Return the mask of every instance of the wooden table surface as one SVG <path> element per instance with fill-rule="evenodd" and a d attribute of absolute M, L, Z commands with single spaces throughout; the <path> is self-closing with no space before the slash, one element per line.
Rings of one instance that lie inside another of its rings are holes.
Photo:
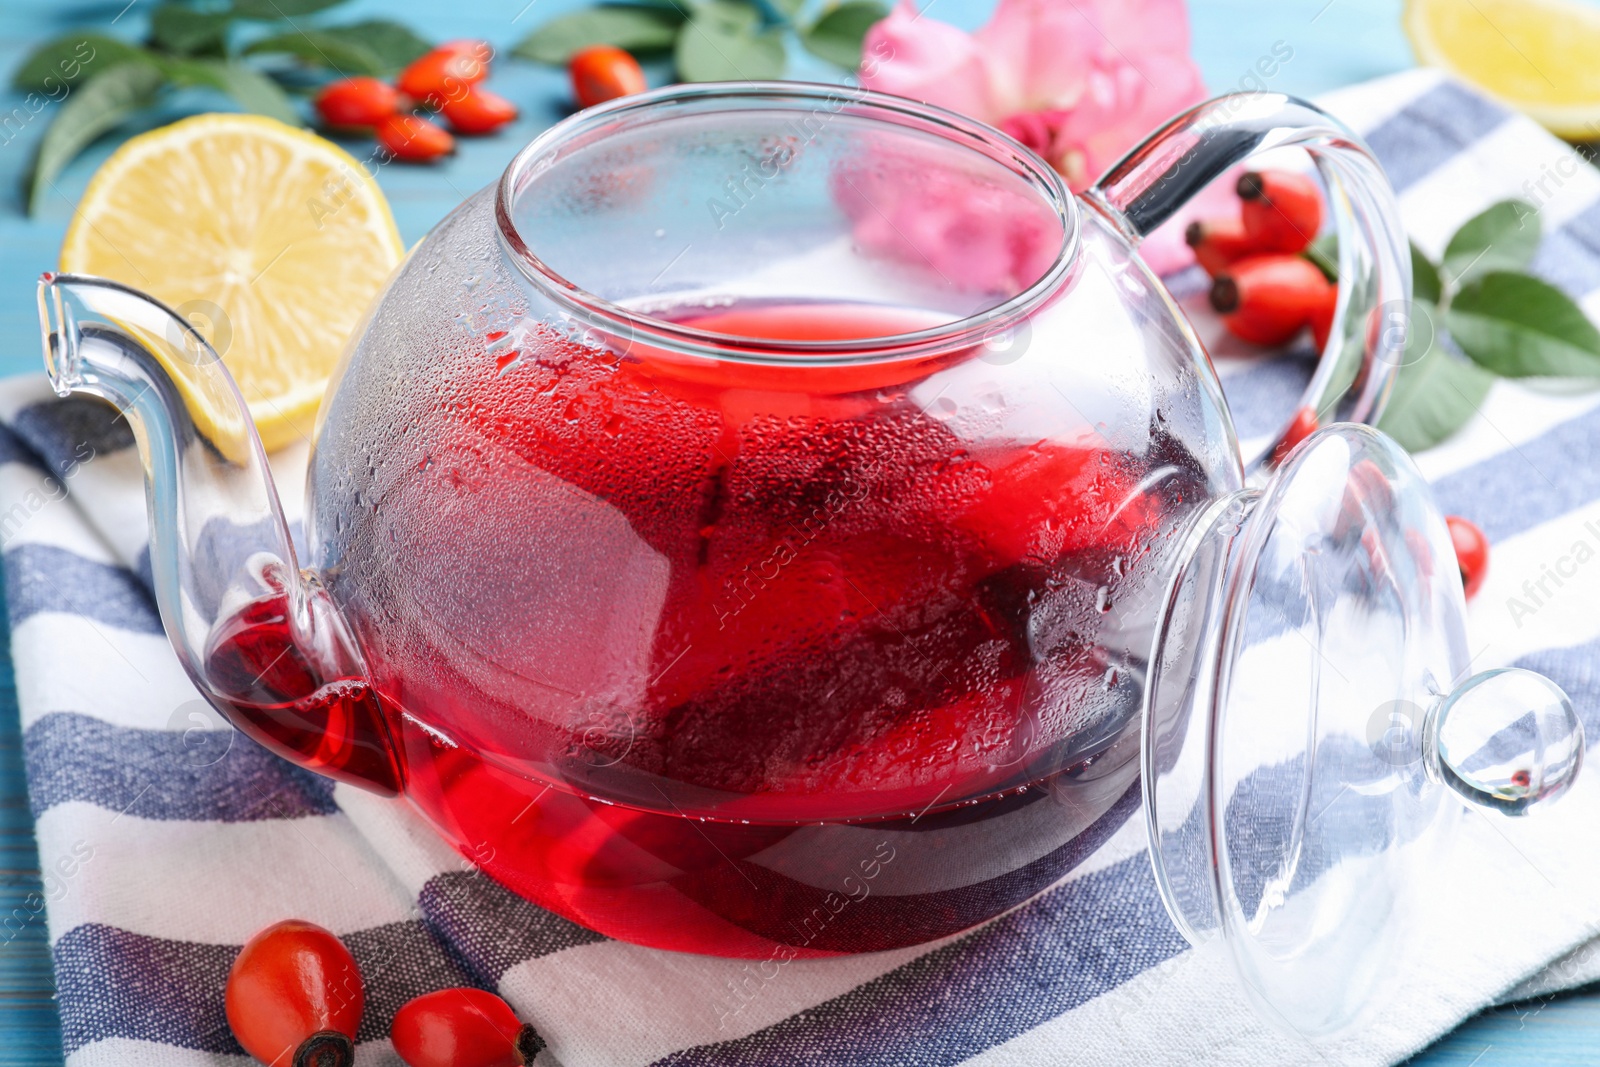
<path fill-rule="evenodd" d="M 1275 89 L 1309 95 L 1408 67 L 1413 61 L 1399 27 L 1400 0 L 1191 0 L 1196 55 L 1213 90 L 1231 89 L 1276 42 L 1286 42 L 1295 53 L 1272 84 Z M 36 854 L 26 796 L 11 660 L 0 640 L 0 920 L 0 963 L 0 1065 L 61 1063 L 45 919 L 28 908 L 28 895 L 39 890 Z M 39 373 L 40 353 L 33 291 L 38 272 L 51 267 L 72 207 L 109 144 L 93 149 L 62 176 L 38 217 L 25 218 L 16 189 L 22 171 L 49 115 L 48 110 L 21 125 L 7 121 L 0 138 L 0 374 Z M 384 167 L 379 177 L 409 245 L 466 195 L 494 179 L 517 145 L 566 113 L 566 89 L 559 73 L 507 60 L 496 67 L 495 88 L 525 109 L 518 126 L 496 137 L 465 142 L 458 155 L 440 168 Z M 1491 1011 L 1471 1020 L 1411 1062 L 1419 1067 L 1600 1064 L 1600 992 L 1589 991 Z M 427 4 L 413 0 L 352 0 L 340 14 L 401 18 L 430 38 L 481 37 L 503 50 L 548 17 L 577 5 L 578 0 L 500 0 Z M 0 6 L 0 74 L 6 79 L 32 44 L 75 28 L 93 28 L 133 37 L 143 33 L 153 0 L 61 0 L 50 3 L 12 1 Z M 935 16 L 971 28 L 985 20 L 994 0 L 933 0 L 925 5 Z M 801 56 L 790 71 L 793 77 L 827 78 L 836 73 Z M 0 93 L 0 119 L 23 102 L 18 94 Z"/>

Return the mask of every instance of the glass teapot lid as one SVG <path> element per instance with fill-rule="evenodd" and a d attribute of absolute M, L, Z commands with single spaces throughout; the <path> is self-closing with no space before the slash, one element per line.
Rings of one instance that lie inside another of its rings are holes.
<path fill-rule="evenodd" d="M 1365 427 L 1339 424 L 1307 438 L 1265 487 L 1222 500 L 1192 529 L 1186 564 L 1170 586 L 1144 706 L 1143 790 L 1154 872 L 1168 911 L 1191 944 L 1221 938 L 1263 1014 L 1304 1036 L 1329 1035 L 1359 1020 L 1413 931 L 1420 873 L 1440 855 L 1458 801 L 1518 816 L 1563 792 L 1579 771 L 1584 743 L 1581 724 L 1562 690 L 1540 675 L 1516 669 L 1471 673 L 1457 563 L 1443 518 L 1410 458 L 1390 439 Z"/>

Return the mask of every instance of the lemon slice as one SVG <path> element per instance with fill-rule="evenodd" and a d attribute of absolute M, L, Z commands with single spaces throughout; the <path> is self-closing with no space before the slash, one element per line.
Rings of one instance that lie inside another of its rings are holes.
<path fill-rule="evenodd" d="M 208 114 L 190 118 L 130 139 L 95 174 L 69 227 L 61 251 L 61 270 L 109 277 L 148 293 L 191 321 L 218 351 L 245 399 L 264 444 L 269 450 L 309 436 L 326 383 L 348 338 L 404 253 L 386 198 L 365 168 L 341 148 L 315 135 L 254 114 Z M 212 399 L 190 396 L 194 416 L 226 439 L 228 416 Z"/>
<path fill-rule="evenodd" d="M 1446 69 L 1537 120 L 1558 135 L 1577 140 L 1600 139 L 1600 13 L 1600 9 L 1570 0 L 1408 0 L 1404 15 L 1406 32 L 1420 61 Z"/>

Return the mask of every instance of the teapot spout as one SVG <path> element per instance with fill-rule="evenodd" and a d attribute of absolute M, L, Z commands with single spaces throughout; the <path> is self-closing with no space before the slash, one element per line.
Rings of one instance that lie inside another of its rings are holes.
<path fill-rule="evenodd" d="M 57 393 L 94 395 L 118 407 L 134 432 L 146 478 L 153 590 L 170 642 L 201 693 L 236 727 L 279 754 L 321 773 L 391 795 L 402 781 L 383 708 L 367 679 L 364 663 L 347 627 L 314 575 L 300 571 L 262 446 L 243 398 L 215 350 L 195 328 L 161 303 L 120 283 L 82 275 L 44 274 L 38 292 L 46 369 Z"/>

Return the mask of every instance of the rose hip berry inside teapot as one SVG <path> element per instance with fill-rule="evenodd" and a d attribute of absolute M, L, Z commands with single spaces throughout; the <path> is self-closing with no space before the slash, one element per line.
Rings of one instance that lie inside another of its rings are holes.
<path fill-rule="evenodd" d="M 167 629 L 195 683 L 241 729 L 285 757 L 349 783 L 405 796 L 441 834 L 516 893 L 602 933 L 651 946 L 735 956 L 814 957 L 909 945 L 968 929 L 1052 885 L 1146 804 L 1160 885 L 1179 927 L 1199 942 L 1246 906 L 1214 880 L 1206 841 L 1228 839 L 1233 753 L 1209 735 L 1212 725 L 1301 741 L 1268 754 L 1305 783 L 1362 773 L 1367 795 L 1394 796 L 1385 856 L 1418 837 L 1446 783 L 1471 800 L 1519 808 L 1560 791 L 1576 770 L 1582 740 L 1563 697 L 1481 677 L 1462 699 L 1461 595 L 1442 522 L 1402 453 L 1370 430 L 1324 429 L 1277 471 L 1243 459 L 1210 361 L 1135 245 L 1206 182 L 1258 149 L 1305 146 L 1328 179 L 1342 239 L 1340 325 L 1301 405 L 1324 423 L 1375 419 L 1404 343 L 1379 318 L 1410 295 L 1407 253 L 1382 174 L 1354 137 L 1312 107 L 1274 94 L 1223 98 L 1177 118 L 1078 200 L 1038 158 L 995 131 L 933 108 L 840 88 L 777 83 L 678 87 L 580 113 L 536 140 L 414 249 L 350 346 L 320 414 L 308 485 L 305 559 L 297 560 L 244 407 L 211 348 L 160 304 L 101 279 L 48 275 L 40 288 L 48 364 L 57 388 L 108 397 L 137 425 L 150 479 L 153 579 Z M 1453 774 L 1437 734 L 1447 717 L 1465 732 L 1513 723 L 1535 696 L 1546 710 L 1521 782 Z M 1418 760 L 1326 766 L 1308 737 L 1361 731 L 1379 698 L 1432 708 Z M 1305 658 L 1254 655 L 1257 622 L 1286 603 L 1312 646 L 1362 663 L 1364 626 L 1387 643 L 1359 696 L 1296 673 Z M 1257 866 L 1294 874 L 1293 781 L 1281 838 L 1253 839 Z M 1319 863 L 1368 862 L 1373 850 L 1329 831 Z M 1248 978 L 1270 986 L 1275 964 L 1240 953 Z M 1331 954 L 1312 977 L 1367 965 Z M 1299 949 L 1323 947 L 1314 924 L 1296 928 Z"/>

